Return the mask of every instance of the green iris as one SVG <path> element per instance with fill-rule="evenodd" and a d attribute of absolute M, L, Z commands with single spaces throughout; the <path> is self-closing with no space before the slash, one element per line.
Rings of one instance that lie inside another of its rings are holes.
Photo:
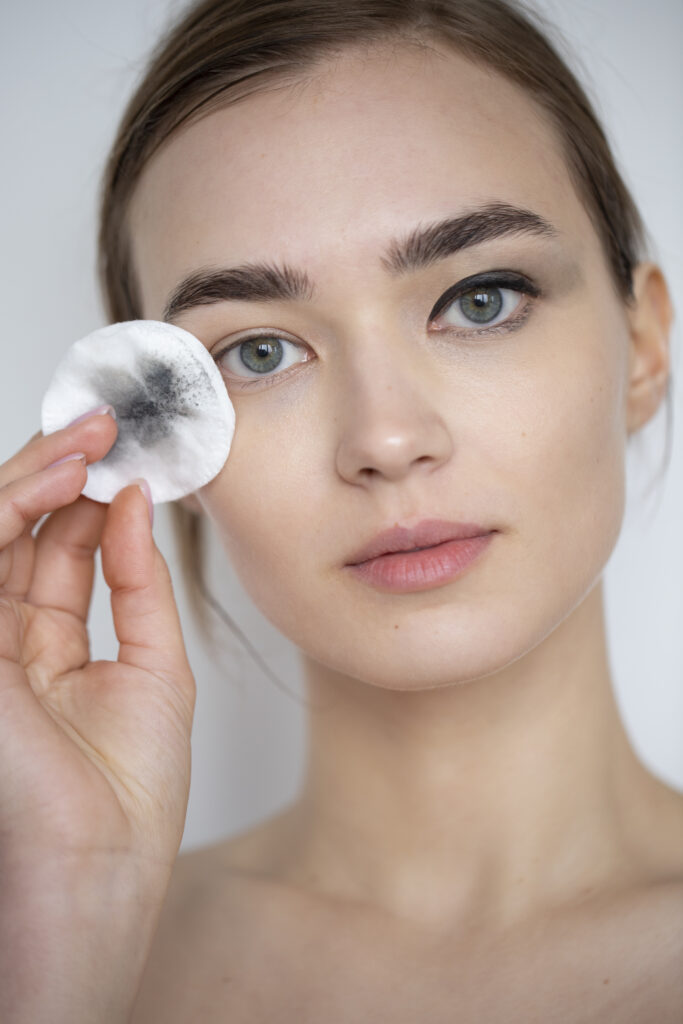
<path fill-rule="evenodd" d="M 277 368 L 283 358 L 282 343 L 276 339 L 255 338 L 244 341 L 240 346 L 240 358 L 244 365 L 256 373 L 265 373 Z"/>
<path fill-rule="evenodd" d="M 466 317 L 476 323 L 484 324 L 493 320 L 499 313 L 503 305 L 503 301 L 500 290 L 495 287 L 473 289 L 461 296 L 459 300 L 461 310 Z"/>

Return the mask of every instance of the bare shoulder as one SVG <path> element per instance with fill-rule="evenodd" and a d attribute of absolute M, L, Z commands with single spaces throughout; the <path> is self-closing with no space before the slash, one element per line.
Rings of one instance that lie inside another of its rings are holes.
<path fill-rule="evenodd" d="M 668 989 L 670 999 L 675 1003 L 679 1016 L 683 1013 L 683 887 L 683 876 L 661 881 L 634 892 L 614 915 L 611 932 L 614 938 L 615 950 L 621 950 L 624 963 L 629 964 L 638 985 L 646 989 L 650 983 L 657 983 L 663 996 Z"/>
<path fill-rule="evenodd" d="M 211 852 L 202 850 L 181 854 L 176 860 L 168 891 L 137 996 L 130 1024 L 151 1024 L 155 1021 L 190 1021 L 192 1011 L 201 983 L 202 947 L 206 941 L 201 922 L 211 882 L 213 856 Z M 187 955 L 181 955 L 183 944 Z"/>
<path fill-rule="evenodd" d="M 622 978 L 623 990 L 628 996 L 624 1020 L 635 1024 L 655 1019 L 664 1024 L 679 1024 L 683 1017 L 683 877 L 678 877 L 656 883 L 633 893 L 616 912 L 609 928 L 604 935 L 607 956 L 615 966 L 615 973 Z"/>
<path fill-rule="evenodd" d="M 635 889 L 630 899 L 626 900 L 623 913 L 623 933 L 631 955 L 630 963 L 638 984 L 644 991 L 649 987 L 651 992 L 656 991 L 661 999 L 660 1020 L 677 1022 L 683 1018 L 683 793 L 661 782 L 660 787 L 662 811 L 652 837 L 651 848 L 656 851 L 651 862 L 651 873 L 649 881 Z"/>
<path fill-rule="evenodd" d="M 649 918 L 653 930 L 658 938 L 657 947 L 662 957 L 672 956 L 674 967 L 679 978 L 683 975 L 680 967 L 683 962 L 683 793 L 663 783 L 659 787 L 662 794 L 662 812 L 652 837 L 651 848 L 654 852 L 650 861 L 650 874 L 648 883 L 634 890 L 633 913 L 636 923 L 639 916 Z"/>
<path fill-rule="evenodd" d="M 573 1024 L 578 1020 L 608 1020 L 620 1024 L 678 1024 L 683 1017 L 683 848 L 677 841 L 676 811 L 672 806 L 671 831 L 644 868 L 641 881 L 618 892 L 598 894 L 499 943 L 491 940 L 479 956 L 473 943 L 424 947 L 411 943 L 407 962 L 402 946 L 374 927 L 358 911 L 315 899 L 277 879 L 276 852 L 287 845 L 291 823 L 285 813 L 232 838 L 178 857 L 130 1024 L 208 1024 L 226 1019 L 256 1023 L 271 1020 L 335 1019 L 329 1007 L 338 1007 L 339 1020 L 348 1019 L 349 1001 L 362 991 L 371 1005 L 352 1006 L 357 1019 L 403 1021 L 405 992 L 397 1002 L 396 984 L 387 986 L 366 978 L 365 988 L 358 983 L 368 964 L 385 964 L 387 978 L 406 978 L 414 988 L 422 977 L 430 979 L 427 991 L 411 990 L 414 1005 L 433 1005 L 434 999 L 465 1022 L 481 1019 L 475 1009 L 484 995 L 481 986 L 467 979 L 488 978 L 485 988 L 492 1007 L 486 1021 L 496 1024 L 507 1006 L 523 1005 L 533 992 L 534 1013 L 547 1010 L 545 1018 Z M 288 1019 L 285 1006 L 299 1007 Z"/>
<path fill-rule="evenodd" d="M 656 812 L 649 821 L 649 828 L 644 827 L 639 857 L 640 871 L 632 885 L 596 901 L 597 914 L 586 913 L 586 951 L 597 960 L 606 962 L 625 996 L 623 1019 L 630 1023 L 656 1019 L 664 1024 L 679 1024 L 683 1015 L 683 794 L 660 782 L 657 788 Z"/>
<path fill-rule="evenodd" d="M 175 862 L 165 902 L 129 1024 L 187 1024 L 210 1020 L 216 1000 L 224 989 L 225 1001 L 236 1008 L 240 995 L 234 982 L 244 974 L 244 962 L 252 945 L 251 936 L 262 934 L 267 925 L 264 920 L 277 904 L 278 887 L 269 885 L 266 873 L 262 874 L 257 855 L 268 832 L 277 832 L 279 817 L 241 834 L 205 847 L 180 854 Z"/>

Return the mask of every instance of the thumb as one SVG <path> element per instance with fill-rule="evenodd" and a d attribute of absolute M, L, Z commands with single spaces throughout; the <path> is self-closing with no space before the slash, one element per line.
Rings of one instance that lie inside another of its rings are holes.
<path fill-rule="evenodd" d="M 110 504 L 101 539 L 103 576 L 111 590 L 111 603 L 114 625 L 119 645 L 118 662 L 147 671 L 171 683 L 187 702 L 191 713 L 194 707 L 195 684 L 185 647 L 169 569 L 154 540 L 146 498 L 140 486 L 132 483 L 121 490 Z"/>

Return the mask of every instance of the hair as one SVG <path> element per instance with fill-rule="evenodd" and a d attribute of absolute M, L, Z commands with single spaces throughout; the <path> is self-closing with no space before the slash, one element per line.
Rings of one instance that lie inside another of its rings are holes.
<path fill-rule="evenodd" d="M 632 272 L 646 251 L 647 234 L 635 204 L 617 168 L 605 132 L 585 91 L 560 53 L 562 43 L 555 29 L 537 12 L 514 0 L 203 0 L 188 7 L 163 36 L 151 54 L 146 71 L 126 107 L 104 171 L 100 200 L 98 269 L 105 310 L 112 323 L 141 318 L 141 305 L 127 226 L 128 205 L 145 163 L 180 128 L 235 100 L 267 88 L 300 82 L 306 73 L 346 48 L 391 42 L 442 46 L 492 70 L 523 89 L 545 114 L 560 141 L 570 177 L 599 237 L 617 293 L 627 305 L 633 301 Z M 240 633 L 209 592 L 203 579 L 206 539 L 204 518 L 176 502 L 169 508 L 193 616 L 203 638 L 210 640 L 208 608 L 212 607 L 235 632 Z M 672 431 L 672 380 L 670 374 L 667 395 L 667 447 L 665 469 L 670 459 Z"/>

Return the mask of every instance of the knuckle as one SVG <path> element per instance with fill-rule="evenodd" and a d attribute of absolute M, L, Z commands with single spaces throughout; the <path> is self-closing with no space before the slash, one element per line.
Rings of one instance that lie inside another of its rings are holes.
<path fill-rule="evenodd" d="M 5 511 L 10 513 L 10 518 L 13 516 L 21 522 L 25 527 L 32 523 L 32 518 L 29 512 L 23 505 L 17 497 L 9 496 L 6 500 L 4 511 L 0 505 L 0 512 Z"/>
<path fill-rule="evenodd" d="M 76 561 L 87 561 L 93 558 L 95 549 L 92 545 L 74 540 L 70 540 L 65 538 L 60 538 L 53 541 L 55 545 Z"/>

